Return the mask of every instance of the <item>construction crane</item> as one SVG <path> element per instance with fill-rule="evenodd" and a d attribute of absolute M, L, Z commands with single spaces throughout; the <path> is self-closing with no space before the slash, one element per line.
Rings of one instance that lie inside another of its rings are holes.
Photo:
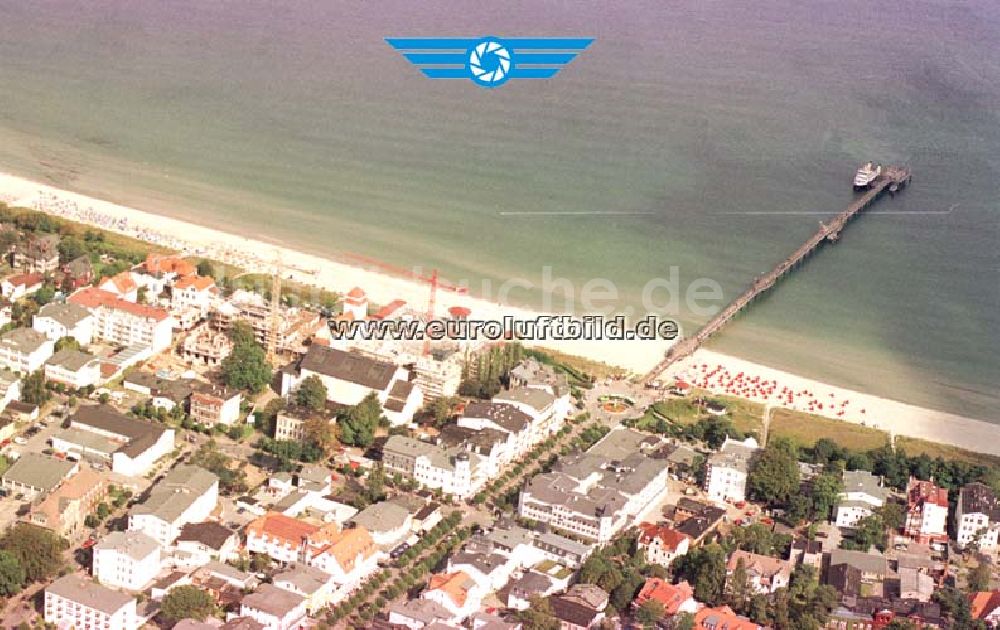
<path fill-rule="evenodd" d="M 435 315 L 436 295 L 438 284 L 438 270 L 434 269 L 429 279 L 430 291 L 426 316 L 426 323 L 432 321 Z M 425 334 L 422 351 L 422 355 L 426 356 L 430 354 L 430 338 Z"/>
<path fill-rule="evenodd" d="M 268 326 L 267 345 L 266 349 L 267 355 L 267 359 L 272 365 L 276 365 L 277 353 L 277 344 L 280 327 L 281 318 L 280 313 L 280 305 L 282 286 L 282 276 L 283 266 L 280 251 L 275 253 L 275 263 L 272 278 L 270 308 Z"/>

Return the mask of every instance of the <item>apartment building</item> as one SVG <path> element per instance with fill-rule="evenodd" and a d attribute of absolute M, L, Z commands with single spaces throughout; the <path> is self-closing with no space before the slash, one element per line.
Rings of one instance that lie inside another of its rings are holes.
<path fill-rule="evenodd" d="M 137 614 L 136 600 L 134 596 L 101 585 L 94 581 L 72 573 L 55 581 L 45 589 L 44 604 L 44 618 L 46 622 L 60 628 L 74 628 L 78 630 L 137 630 L 144 622 Z"/>
<path fill-rule="evenodd" d="M 0 485 L 9 495 L 22 495 L 25 499 L 30 500 L 53 491 L 68 478 L 79 470 L 79 466 L 76 462 L 60 460 L 40 453 L 28 452 L 16 460 L 0 478 Z"/>
<path fill-rule="evenodd" d="M 920 544 L 926 544 L 947 542 L 948 538 L 947 527 L 949 508 L 947 489 L 939 487 L 930 481 L 923 481 L 910 477 L 907 488 L 907 509 L 904 527 L 904 534 Z"/>
<path fill-rule="evenodd" d="M 47 381 L 59 383 L 74 389 L 79 389 L 90 386 L 95 386 L 102 381 L 100 361 L 92 355 L 81 351 L 69 348 L 64 348 L 47 359 L 44 365 L 44 372 Z"/>
<path fill-rule="evenodd" d="M 383 448 L 383 466 L 388 473 L 399 473 L 411 478 L 420 485 L 430 489 L 440 489 L 442 493 L 462 498 L 468 498 L 480 490 L 488 480 L 481 456 L 470 452 L 461 447 L 443 447 L 402 436 L 395 435 L 390 437 Z"/>
<path fill-rule="evenodd" d="M 92 574 L 104 586 L 134 591 L 141 590 L 152 582 L 161 569 L 161 548 L 157 541 L 140 531 L 113 531 L 103 537 L 93 548 Z"/>
<path fill-rule="evenodd" d="M 176 312 L 190 309 L 196 311 L 200 317 L 205 317 L 208 313 L 211 306 L 219 291 L 213 278 L 193 274 L 175 280 L 171 288 L 171 309 Z"/>
<path fill-rule="evenodd" d="M 31 373 L 42 368 L 46 360 L 54 354 L 54 342 L 38 331 L 28 328 L 16 328 L 0 335 L 0 365 L 14 372 L 25 374 Z"/>
<path fill-rule="evenodd" d="M 262 624 L 266 630 L 297 630 L 307 615 L 306 604 L 306 599 L 300 595 L 278 587 L 272 584 L 263 584 L 255 591 L 245 596 L 240 603 L 240 617 L 248 617 Z"/>
<path fill-rule="evenodd" d="M 68 298 L 68 302 L 88 309 L 95 317 L 94 335 L 97 339 L 123 346 L 141 345 L 150 347 L 154 353 L 163 351 L 170 347 L 172 340 L 172 330 L 174 323 L 168 312 L 156 307 L 137 304 L 112 293 L 93 287 L 87 287 L 76 292 Z"/>
<path fill-rule="evenodd" d="M 747 480 L 750 470 L 759 451 L 756 441 L 752 438 L 742 441 L 738 441 L 727 438 L 718 452 L 713 454 L 708 458 L 705 482 L 705 488 L 709 499 L 719 503 L 727 501 L 736 502 L 746 500 Z"/>
<path fill-rule="evenodd" d="M 144 475 L 156 461 L 173 450 L 175 430 L 162 425 L 130 417 L 120 413 L 108 405 L 83 405 L 71 416 L 69 428 L 58 430 L 53 436 L 53 448 L 64 451 L 71 451 L 100 457 L 110 462 L 113 472 L 129 476 Z"/>
<path fill-rule="evenodd" d="M 690 537 L 664 524 L 647 523 L 639 524 L 640 532 L 637 543 L 639 548 L 645 553 L 647 562 L 655 564 L 668 568 L 675 559 L 687 553 L 690 545 Z"/>
<path fill-rule="evenodd" d="M 849 528 L 855 527 L 860 520 L 873 514 L 875 509 L 883 506 L 889 495 L 889 491 L 881 485 L 881 479 L 866 471 L 845 471 L 843 475 L 844 491 L 840 493 L 839 500 L 835 513 L 835 524 L 839 527 Z"/>
<path fill-rule="evenodd" d="M 998 533 L 1000 533 L 1000 502 L 991 487 L 980 482 L 973 482 L 961 487 L 956 507 L 956 538 L 958 547 L 963 549 L 975 543 L 982 551 L 995 551 L 998 547 Z"/>
<path fill-rule="evenodd" d="M 189 401 L 189 414 L 192 420 L 210 427 L 217 425 L 229 426 L 239 422 L 241 415 L 242 393 L 237 390 L 233 390 L 220 386 L 204 386 L 191 393 Z"/>
<path fill-rule="evenodd" d="M 647 507 L 664 496 L 667 490 L 668 468 L 666 461 L 654 457 L 660 444 L 660 439 L 629 429 L 619 428 L 612 431 L 585 453 L 561 458 L 551 472 L 535 475 L 519 494 L 518 516 L 543 522 L 578 537 L 602 543 L 607 541 L 629 524 L 631 519 L 645 511 Z"/>
<path fill-rule="evenodd" d="M 107 495 L 107 483 L 105 478 L 89 466 L 80 466 L 79 471 L 67 479 L 54 491 L 32 505 L 26 517 L 27 522 L 49 529 L 62 537 L 73 540 L 82 535 L 84 531 L 84 522 L 87 515 L 93 512 L 99 502 Z"/>
<path fill-rule="evenodd" d="M 42 307 L 32 318 L 32 328 L 43 334 L 52 341 L 56 341 L 64 337 L 71 337 L 77 341 L 83 346 L 89 345 L 93 340 L 95 319 L 89 310 L 78 304 L 67 302 L 50 302 Z"/>
<path fill-rule="evenodd" d="M 171 546 L 179 535 L 184 524 L 205 521 L 217 506 L 219 481 L 216 475 L 200 467 L 182 464 L 174 468 L 152 488 L 146 500 L 134 506 L 128 515 L 128 529 L 145 533 L 165 548 Z"/>

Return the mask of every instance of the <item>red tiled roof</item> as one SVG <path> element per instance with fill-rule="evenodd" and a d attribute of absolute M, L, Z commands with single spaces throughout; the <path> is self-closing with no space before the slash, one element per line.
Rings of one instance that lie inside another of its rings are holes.
<path fill-rule="evenodd" d="M 639 539 L 639 544 L 647 544 L 655 538 L 659 538 L 663 548 L 675 551 L 678 547 L 688 536 L 665 525 L 659 525 L 651 523 L 641 523 L 639 526 L 641 533 Z"/>
<path fill-rule="evenodd" d="M 175 256 L 168 256 L 153 254 L 148 254 L 144 266 L 147 272 L 151 274 L 162 273 L 174 273 L 180 276 L 186 276 L 196 273 L 196 268 L 192 263 Z"/>
<path fill-rule="evenodd" d="M 909 505 L 911 508 L 921 503 L 925 502 L 947 508 L 948 506 L 948 490 L 937 486 L 933 483 L 929 481 L 924 481 L 913 478 L 908 485 L 908 492 Z"/>
<path fill-rule="evenodd" d="M 469 308 L 461 306 L 453 306 L 448 309 L 449 314 L 454 318 L 467 318 L 471 314 L 471 310 Z"/>
<path fill-rule="evenodd" d="M 716 608 L 704 608 L 698 611 L 695 615 L 695 630 L 720 630 L 724 628 L 726 630 L 757 630 L 762 627 L 746 618 L 738 616 L 727 606 Z"/>
<path fill-rule="evenodd" d="M 656 601 L 663 605 L 665 615 L 672 616 L 677 614 L 681 605 L 693 597 L 693 590 L 687 581 L 683 581 L 676 585 L 670 584 L 663 579 L 654 577 L 648 579 L 640 591 L 636 599 L 636 605 L 641 605 L 651 599 Z"/>
<path fill-rule="evenodd" d="M 21 273 L 10 276 L 5 280 L 15 286 L 33 286 L 44 282 L 44 275 L 37 273 Z"/>
<path fill-rule="evenodd" d="M 189 275 L 179 279 L 174 283 L 174 287 L 180 289 L 184 289 L 192 287 L 200 291 L 209 290 L 215 286 L 215 282 L 213 278 L 205 276 L 193 275 Z"/>
<path fill-rule="evenodd" d="M 385 319 L 389 317 L 394 313 L 402 308 L 407 303 L 403 300 L 395 300 L 383 307 L 373 315 L 373 318 L 378 319 Z"/>
<path fill-rule="evenodd" d="M 123 271 L 109 278 L 104 279 L 101 283 L 103 287 L 107 282 L 111 282 L 118 293 L 125 294 L 137 289 L 137 285 L 132 276 L 131 272 Z"/>
<path fill-rule="evenodd" d="M 1000 606 L 1000 590 L 972 593 L 968 595 L 971 615 L 975 619 L 983 619 L 989 615 Z"/>
<path fill-rule="evenodd" d="M 436 574 L 432 576 L 428 587 L 429 590 L 441 590 L 448 595 L 451 600 L 460 608 L 465 604 L 468 594 L 468 587 L 472 581 L 468 574 L 462 571 L 452 573 L 446 573 Z"/>
<path fill-rule="evenodd" d="M 247 532 L 259 537 L 265 535 L 270 538 L 281 540 L 293 546 L 299 545 L 305 539 L 317 531 L 319 527 L 274 511 L 269 513 L 252 521 L 247 527 Z"/>
<path fill-rule="evenodd" d="M 348 292 L 347 297 L 359 300 L 366 298 L 366 293 L 361 287 L 355 287 Z"/>
<path fill-rule="evenodd" d="M 78 291 L 69 297 L 67 301 L 91 309 L 102 307 L 127 312 L 138 317 L 143 317 L 160 321 L 165 320 L 169 315 L 166 310 L 146 305 L 141 305 L 123 299 L 113 293 L 93 287 L 87 287 Z"/>

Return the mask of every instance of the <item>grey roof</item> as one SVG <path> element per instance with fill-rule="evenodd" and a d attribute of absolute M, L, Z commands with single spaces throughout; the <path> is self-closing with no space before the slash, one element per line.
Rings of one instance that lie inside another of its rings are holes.
<path fill-rule="evenodd" d="M 409 437 L 397 435 L 392 435 L 388 439 L 383 447 L 383 453 L 389 452 L 412 458 L 429 455 L 431 451 L 435 450 L 435 446 Z"/>
<path fill-rule="evenodd" d="M 53 434 L 53 438 L 65 441 L 82 447 L 88 450 L 99 452 L 109 456 L 120 448 L 120 443 L 94 432 L 71 427 L 64 429 L 57 429 Z"/>
<path fill-rule="evenodd" d="M 472 451 L 482 455 L 487 455 L 507 440 L 508 434 L 501 430 L 487 427 L 479 430 L 460 426 L 456 424 L 446 424 L 441 428 L 437 438 L 439 445 L 452 446 L 463 446 Z"/>
<path fill-rule="evenodd" d="M 46 492 L 55 488 L 73 471 L 77 464 L 71 461 L 65 461 L 37 453 L 29 452 L 21 456 L 3 475 L 3 480 L 16 483 Z"/>
<path fill-rule="evenodd" d="M 960 489 L 958 504 L 962 515 L 975 514 L 985 514 L 991 522 L 1000 521 L 1000 502 L 991 488 L 982 482 L 973 482 L 967 484 Z"/>
<path fill-rule="evenodd" d="M 847 471 L 843 472 L 844 493 L 863 493 L 878 499 L 884 502 L 888 497 L 889 492 L 888 489 L 880 485 L 880 478 L 873 475 L 867 471 L 860 470 L 856 471 Z"/>
<path fill-rule="evenodd" d="M 318 591 L 331 579 L 331 576 L 323 571 L 314 567 L 306 565 L 296 564 L 273 576 L 273 582 L 287 582 L 293 585 L 297 589 L 309 596 Z"/>
<path fill-rule="evenodd" d="M 212 549 L 219 550 L 224 546 L 226 542 L 234 536 L 235 532 L 222 524 L 212 521 L 193 523 L 185 524 L 182 528 L 176 542 L 188 541 L 192 541 L 200 543 Z"/>
<path fill-rule="evenodd" d="M 511 591 L 516 592 L 522 597 L 546 593 L 552 587 L 553 583 L 552 579 L 541 573 L 529 570 L 518 579 L 511 584 Z"/>
<path fill-rule="evenodd" d="M 648 451 L 661 443 L 661 439 L 635 430 L 620 427 L 611 431 L 587 451 L 588 454 L 605 458 L 607 460 L 622 460 L 635 453 Z"/>
<path fill-rule="evenodd" d="M 861 551 L 839 549 L 835 549 L 830 552 L 829 565 L 831 567 L 842 564 L 847 564 L 860 570 L 864 573 L 875 573 L 881 575 L 885 575 L 889 573 L 888 560 L 883 556 L 865 553 Z"/>
<path fill-rule="evenodd" d="M 420 621 L 428 625 L 437 620 L 446 619 L 450 619 L 453 615 L 441 605 L 432 600 L 422 598 L 418 598 L 399 603 L 395 603 L 389 606 L 390 612 L 394 612 L 408 618 Z"/>
<path fill-rule="evenodd" d="M 749 472 L 752 462 L 759 450 L 748 446 L 741 442 L 732 440 L 727 438 L 719 452 L 711 455 L 708 461 L 710 466 L 732 469 L 745 473 Z"/>
<path fill-rule="evenodd" d="M 388 531 L 402 527 L 410 513 L 406 508 L 394 502 L 382 501 L 366 508 L 351 518 L 351 522 L 366 529 L 370 532 Z"/>
<path fill-rule="evenodd" d="M 130 595 L 105 587 L 92 580 L 71 573 L 53 582 L 46 590 L 62 597 L 90 608 L 98 610 L 108 614 L 113 614 L 135 599 Z"/>
<path fill-rule="evenodd" d="M 303 597 L 270 584 L 264 583 L 255 591 L 245 596 L 242 601 L 242 605 L 282 618 L 304 601 Z"/>
<path fill-rule="evenodd" d="M 196 573 L 216 575 L 229 581 L 250 585 L 257 583 L 256 577 L 249 573 L 242 571 L 220 561 L 214 560 L 197 569 Z"/>
<path fill-rule="evenodd" d="M 212 486 L 219 479 L 216 475 L 200 467 L 182 464 L 172 469 L 165 477 L 152 488 L 146 501 L 133 507 L 131 514 L 136 515 L 152 515 L 166 522 L 173 522 Z"/>
<path fill-rule="evenodd" d="M 511 527 L 498 527 L 482 535 L 497 546 L 506 549 L 511 550 L 515 548 L 519 545 L 531 545 L 534 538 L 533 534 L 528 530 L 515 525 Z"/>
<path fill-rule="evenodd" d="M 507 562 L 507 558 L 497 553 L 489 552 L 475 552 L 464 550 L 453 555 L 449 560 L 449 566 L 452 567 L 456 565 L 467 565 L 475 568 L 485 575 L 489 575 L 497 569 L 504 566 Z"/>
<path fill-rule="evenodd" d="M 94 551 L 114 550 L 127 555 L 137 561 L 145 558 L 160 548 L 158 543 L 153 539 L 141 531 L 114 531 L 103 537 L 94 547 Z"/>
<path fill-rule="evenodd" d="M 77 350 L 69 348 L 64 348 L 51 356 L 45 363 L 49 365 L 57 366 L 75 372 L 79 370 L 96 359 L 93 355 Z"/>
<path fill-rule="evenodd" d="M 593 547 L 551 532 L 547 532 L 538 535 L 537 542 L 545 548 L 551 550 L 560 550 L 563 554 L 583 557 L 588 555 L 591 551 Z"/>
<path fill-rule="evenodd" d="M 16 328 L 0 336 L 0 345 L 11 347 L 15 351 L 27 354 L 34 352 L 47 342 L 51 343 L 44 334 L 30 328 Z"/>
<path fill-rule="evenodd" d="M 86 308 L 75 303 L 67 302 L 50 302 L 41 308 L 37 313 L 36 317 L 50 318 L 58 322 L 67 328 L 72 328 L 85 319 L 92 316 Z"/>
<path fill-rule="evenodd" d="M 468 404 L 462 416 L 470 418 L 486 419 L 507 431 L 511 433 L 519 433 L 531 425 L 532 418 L 510 403 L 474 401 Z"/>
<path fill-rule="evenodd" d="M 20 381 L 20 378 L 10 370 L 6 368 L 0 368 L 0 383 L 5 389 L 9 387 L 15 383 Z"/>
<path fill-rule="evenodd" d="M 519 387 L 501 393 L 494 397 L 499 402 L 509 401 L 518 402 L 526 405 L 537 411 L 542 411 L 553 403 L 557 399 L 554 395 L 542 389 L 527 387 Z"/>
<path fill-rule="evenodd" d="M 397 368 L 392 364 L 357 354 L 315 344 L 310 346 L 300 364 L 300 368 L 377 390 L 385 390 L 390 384 Z"/>
<path fill-rule="evenodd" d="M 95 429 L 117 435 L 127 440 L 126 444 L 118 450 L 131 458 L 138 456 L 158 441 L 160 437 L 166 430 L 164 426 L 126 416 L 118 412 L 112 407 L 108 405 L 86 405 L 80 407 L 71 418 L 71 426 Z"/>

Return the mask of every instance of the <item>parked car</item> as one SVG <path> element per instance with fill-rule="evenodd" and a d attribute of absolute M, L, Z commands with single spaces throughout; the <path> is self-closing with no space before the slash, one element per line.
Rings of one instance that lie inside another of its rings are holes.
<path fill-rule="evenodd" d="M 25 445 L 29 442 L 28 441 L 25 437 L 20 436 L 16 436 L 13 440 L 15 444 L 21 445 Z"/>

